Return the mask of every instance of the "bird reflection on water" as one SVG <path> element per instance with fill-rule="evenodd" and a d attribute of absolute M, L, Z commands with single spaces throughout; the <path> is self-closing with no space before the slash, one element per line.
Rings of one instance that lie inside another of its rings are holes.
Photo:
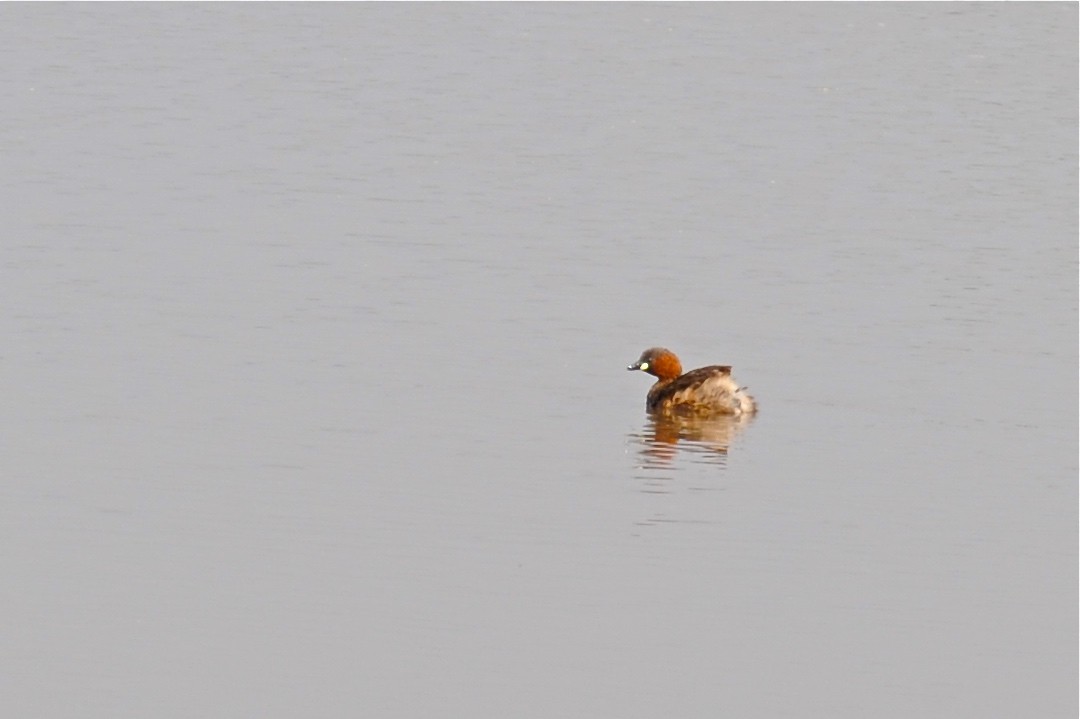
<path fill-rule="evenodd" d="M 729 448 L 733 441 L 754 419 L 754 414 L 733 415 L 722 415 L 707 417 L 654 414 L 648 416 L 641 430 L 629 434 L 630 441 L 638 444 L 643 468 L 656 468 L 671 467 L 680 451 L 693 454 L 692 460 L 725 467 Z"/>

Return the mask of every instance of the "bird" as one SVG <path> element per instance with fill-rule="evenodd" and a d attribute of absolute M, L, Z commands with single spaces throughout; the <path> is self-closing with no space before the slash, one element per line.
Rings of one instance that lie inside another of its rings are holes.
<path fill-rule="evenodd" d="M 667 415 L 730 415 L 737 416 L 757 413 L 758 408 L 755 399 L 731 377 L 731 365 L 711 365 L 683 373 L 680 360 L 672 351 L 661 347 L 653 347 L 645 350 L 636 362 L 628 366 L 627 370 L 641 370 L 658 378 L 649 390 L 646 401 L 646 409 L 650 414 Z"/>

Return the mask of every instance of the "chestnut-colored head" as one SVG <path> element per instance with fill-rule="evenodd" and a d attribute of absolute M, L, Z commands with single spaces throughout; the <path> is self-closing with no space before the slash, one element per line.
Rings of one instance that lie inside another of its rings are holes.
<path fill-rule="evenodd" d="M 657 347 L 645 350 L 637 362 L 627 367 L 628 370 L 641 370 L 657 377 L 661 380 L 673 380 L 682 374 L 681 363 L 675 354 L 664 348 Z"/>

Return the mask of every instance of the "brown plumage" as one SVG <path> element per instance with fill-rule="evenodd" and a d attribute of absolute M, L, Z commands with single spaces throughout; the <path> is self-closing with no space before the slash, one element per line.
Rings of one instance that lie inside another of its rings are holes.
<path fill-rule="evenodd" d="M 706 366 L 683 374 L 681 364 L 676 355 L 667 349 L 657 347 L 645 350 L 637 362 L 628 366 L 627 370 L 641 370 L 658 377 L 657 381 L 648 392 L 646 406 L 648 412 L 658 414 L 735 415 L 751 414 L 757 411 L 756 401 L 731 378 L 731 367 L 724 365 Z"/>

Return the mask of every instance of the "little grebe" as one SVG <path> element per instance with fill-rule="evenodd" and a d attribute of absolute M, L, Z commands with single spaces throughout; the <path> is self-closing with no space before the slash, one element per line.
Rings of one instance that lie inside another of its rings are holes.
<path fill-rule="evenodd" d="M 680 361 L 675 354 L 665 348 L 650 348 L 643 352 L 638 361 L 628 366 L 627 370 L 642 370 L 659 378 L 648 392 L 646 406 L 648 412 L 660 414 L 733 415 L 754 414 L 758 409 L 754 399 L 732 379 L 730 366 L 707 366 L 683 374 Z"/>

